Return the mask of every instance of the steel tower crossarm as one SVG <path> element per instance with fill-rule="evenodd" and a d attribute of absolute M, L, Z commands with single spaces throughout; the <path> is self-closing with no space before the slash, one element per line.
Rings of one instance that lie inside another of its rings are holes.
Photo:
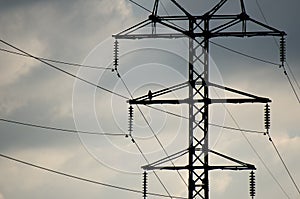
<path fill-rule="evenodd" d="M 209 48 L 210 40 L 215 38 L 238 37 L 242 38 L 246 37 L 273 36 L 284 37 L 286 33 L 256 20 L 251 18 L 246 12 L 244 1 L 240 0 L 241 9 L 240 13 L 223 15 L 218 13 L 228 0 L 221 0 L 210 10 L 202 15 L 193 15 L 184 8 L 175 0 L 170 0 L 179 10 L 182 14 L 173 16 L 160 16 L 158 13 L 159 0 L 155 0 L 153 11 L 147 19 L 113 36 L 116 39 L 150 39 L 161 38 L 165 39 L 178 38 L 188 38 L 188 79 L 186 84 L 175 88 L 182 89 L 188 87 L 188 96 L 184 99 L 157 99 L 169 91 L 167 90 L 155 92 L 155 99 L 149 98 L 146 95 L 127 101 L 131 104 L 142 104 L 146 105 L 159 104 L 188 104 L 189 118 L 187 165 L 175 167 L 152 165 L 148 165 L 147 169 L 187 170 L 188 174 L 188 199 L 198 198 L 205 199 L 209 199 L 209 171 L 218 169 L 225 170 L 252 170 L 256 168 L 253 165 L 240 162 L 240 166 L 215 166 L 210 164 L 209 159 L 209 153 L 213 153 L 222 157 L 226 157 L 235 162 L 235 159 L 225 156 L 220 153 L 214 152 L 209 149 L 209 130 L 208 126 L 209 122 L 209 105 L 216 103 L 267 103 L 272 101 L 267 98 L 254 96 L 245 92 L 226 87 L 220 86 L 210 82 L 209 75 Z M 229 99 L 211 99 L 209 93 L 209 87 L 216 87 L 248 97 L 249 98 Z M 156 28 L 157 23 L 170 29 L 170 33 L 163 32 L 159 32 Z M 152 31 L 149 33 L 140 32 L 140 30 L 151 24 Z M 260 31 L 251 30 L 248 25 L 250 23 L 260 28 Z M 204 69 L 202 71 L 196 70 L 196 66 Z"/>

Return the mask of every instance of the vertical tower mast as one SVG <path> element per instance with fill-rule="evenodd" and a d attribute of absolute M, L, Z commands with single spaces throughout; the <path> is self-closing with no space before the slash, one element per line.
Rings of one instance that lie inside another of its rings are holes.
<path fill-rule="evenodd" d="M 146 170 L 152 170 L 156 169 L 165 170 L 186 170 L 188 173 L 188 199 L 198 198 L 205 199 L 209 199 L 209 171 L 214 170 L 255 170 L 254 165 L 248 164 L 235 159 L 218 152 L 214 151 L 209 148 L 209 106 L 218 103 L 232 103 L 236 104 L 247 103 L 268 103 L 272 101 L 266 98 L 260 97 L 241 91 L 226 87 L 210 82 L 209 75 L 209 43 L 211 39 L 219 37 L 244 37 L 267 36 L 276 36 L 285 37 L 285 33 L 255 20 L 249 17 L 246 13 L 244 2 L 240 0 L 241 12 L 237 14 L 229 15 L 216 14 L 228 0 L 222 0 L 211 9 L 203 15 L 192 15 L 174 0 L 169 0 L 185 15 L 167 16 L 159 16 L 158 13 L 159 0 L 155 0 L 153 11 L 149 18 L 144 21 L 113 36 L 116 39 L 132 39 L 181 38 L 188 37 L 188 58 L 189 62 L 188 67 L 188 84 L 185 85 L 188 89 L 188 96 L 184 99 L 154 99 L 165 94 L 166 89 L 153 92 L 150 100 L 148 94 L 128 101 L 130 105 L 137 104 L 147 105 L 158 104 L 184 104 L 188 105 L 189 114 L 188 145 L 187 149 L 188 159 L 187 165 L 179 166 L 160 166 L 160 162 L 165 162 L 166 158 L 142 167 Z M 214 99 L 210 98 L 209 91 L 209 87 L 214 87 L 238 94 L 243 96 L 243 98 L 232 99 Z M 215 166 L 209 163 L 209 154 L 213 154 L 236 164 L 232 166 Z M 172 30 L 172 33 L 159 33 L 156 29 L 157 23 Z M 252 31 L 247 29 L 247 23 L 251 23 L 261 29 L 260 31 Z M 151 25 L 152 31 L 148 34 L 137 32 L 141 29 Z M 170 87 L 170 90 L 181 89 L 184 83 Z M 187 22 L 187 26 L 182 26 L 182 21 Z M 199 72 L 199 66 L 204 70 Z"/>
<path fill-rule="evenodd" d="M 202 45 L 197 42 L 193 36 L 197 27 L 195 24 L 196 22 L 192 17 L 189 21 L 189 33 L 190 35 L 189 42 L 189 91 L 189 146 L 188 150 L 189 156 L 189 193 L 188 191 L 189 198 L 194 198 L 195 195 L 201 194 L 205 198 L 209 198 L 209 176 L 209 161 L 208 144 L 209 138 L 208 133 L 209 103 L 209 89 L 205 82 L 209 82 L 209 56 L 208 52 L 209 48 L 209 39 L 206 35 L 201 41 Z M 203 65 L 203 71 L 200 75 L 196 70 L 196 64 Z M 204 21 L 204 31 L 209 31 L 209 23 L 206 18 Z M 200 96 L 203 100 L 203 104 L 199 105 L 194 100 Z M 194 166 L 203 165 L 203 169 L 199 170 Z M 196 84 L 196 82 L 202 82 L 202 84 Z"/>

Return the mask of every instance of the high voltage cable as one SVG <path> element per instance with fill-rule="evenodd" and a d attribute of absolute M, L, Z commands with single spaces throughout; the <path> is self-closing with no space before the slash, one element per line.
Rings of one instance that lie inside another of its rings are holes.
<path fill-rule="evenodd" d="M 95 69 L 106 70 L 110 70 L 113 68 L 108 67 L 94 66 L 81 64 L 69 62 L 57 60 L 46 58 L 34 56 L 40 59 L 41 60 L 42 60 L 54 63 L 62 64 L 72 66 L 88 68 Z M 0 51 L 16 55 L 25 56 L 25 57 L 34 58 L 28 55 L 23 53 L 19 53 L 15 51 L 8 50 L 6 49 L 0 48 Z"/>
<path fill-rule="evenodd" d="M 54 127 L 44 126 L 28 123 L 21 122 L 12 120 L 8 120 L 6 119 L 0 118 L 0 121 L 8 122 L 10 123 L 17 124 L 34 127 L 39 128 L 41 128 L 51 130 L 55 130 L 67 132 L 72 133 L 81 133 L 85 134 L 100 135 L 120 136 L 124 136 L 124 134 L 120 134 L 102 133 L 103 134 L 98 133 L 82 131 L 73 130 L 67 129 L 63 129 Z M 142 155 L 148 164 L 150 163 L 147 159 L 145 155 L 144 154 L 141 149 L 134 140 L 133 141 L 136 145 L 139 151 Z M 161 183 L 162 183 L 161 179 L 157 176 L 156 172 L 154 172 L 154 173 L 160 182 Z M 165 188 L 166 188 L 164 184 L 161 185 Z M 168 193 L 170 196 L 169 192 Z"/>
<path fill-rule="evenodd" d="M 300 90 L 300 87 L 298 82 L 295 76 L 294 75 L 294 74 L 290 66 L 286 60 L 286 64 L 288 67 L 289 71 L 290 71 L 293 78 L 299 90 Z M 277 42 L 276 44 L 278 45 Z"/>
<path fill-rule="evenodd" d="M 141 154 L 144 159 L 147 163 L 148 164 L 150 164 L 149 160 L 147 158 L 136 141 L 135 140 L 133 136 L 131 135 L 133 134 L 129 134 L 130 138 L 131 136 L 132 141 L 136 146 L 138 150 Z M 170 193 L 167 188 L 162 181 L 158 175 L 154 170 L 153 172 L 154 174 L 163 188 L 166 192 L 169 197 L 172 198 L 172 195 L 171 197 Z M 119 73 L 118 69 L 116 66 L 115 71 L 116 73 L 120 80 L 121 80 L 127 91 L 131 97 L 132 99 L 133 97 L 128 87 L 127 86 Z"/>
<path fill-rule="evenodd" d="M 286 64 L 288 67 L 289 71 L 290 71 L 294 81 L 295 81 L 296 84 L 299 90 L 300 90 L 300 87 L 298 82 L 294 75 L 294 74 L 287 61 L 286 60 Z M 268 25 L 268 22 L 266 18 L 260 5 L 258 0 L 256 0 L 256 3 L 263 18 L 266 24 L 267 23 Z M 274 36 L 273 38 L 274 42 L 278 48 L 279 49 L 280 47 L 275 38 Z"/>
<path fill-rule="evenodd" d="M 209 42 L 212 43 L 214 45 L 227 50 L 240 55 L 245 57 L 249 58 L 265 63 L 277 66 L 281 66 L 280 64 L 266 60 L 252 56 L 245 53 L 239 52 L 241 51 L 234 50 L 223 45 L 216 43 L 212 41 Z"/>
<path fill-rule="evenodd" d="M 256 154 L 267 170 L 272 177 L 279 186 L 284 193 L 288 198 L 290 198 L 285 191 L 279 182 L 272 173 L 263 160 L 255 149 L 253 145 L 252 145 L 250 141 L 246 136 L 242 130 L 239 126 L 237 122 L 233 116 L 229 111 L 225 105 L 224 106 L 237 126 L 238 128 L 242 133 L 244 137 L 248 143 L 251 147 L 252 149 Z M 278 66 L 280 66 L 280 64 L 268 61 L 252 56 L 242 53 L 239 52 L 226 47 L 215 43 L 214 42 L 210 42 L 212 43 L 227 50 L 231 51 L 240 55 L 266 63 Z M 294 91 L 295 92 L 295 90 L 286 72 L 285 73 Z M 297 94 L 298 93 L 295 93 L 299 102 L 300 102 L 298 97 Z M 177 114 L 173 114 L 171 115 L 177 116 Z"/>
<path fill-rule="evenodd" d="M 152 133 L 159 144 L 160 146 L 163 150 L 166 156 L 169 157 L 169 155 L 166 150 L 163 146 L 161 142 L 155 133 L 153 129 L 147 119 L 144 114 L 141 110 L 139 106 L 137 106 L 138 109 L 144 120 Z M 179 176 L 185 185 L 188 186 L 182 175 L 180 174 L 178 170 L 176 170 Z M 175 165 L 172 160 L 169 160 L 174 167 L 175 167 Z"/>
<path fill-rule="evenodd" d="M 23 53 L 20 53 L 13 51 L 1 48 L 0 47 L 0 51 L 12 54 L 29 57 L 30 58 L 37 58 L 41 60 L 50 62 L 54 63 L 63 64 L 71 66 L 75 66 L 79 67 L 95 69 L 106 70 L 110 70 L 113 68 L 109 67 L 105 67 L 88 65 L 81 64 L 63 61 L 57 60 L 41 57 L 35 56 L 31 56 L 27 54 Z M 277 66 L 281 66 L 280 64 L 266 60 L 249 55 L 235 50 L 227 47 L 223 45 L 210 41 L 210 43 L 214 44 L 214 45 L 232 52 L 243 56 L 246 57 L 269 64 Z M 288 66 L 293 78 L 296 83 L 298 88 L 300 89 L 299 85 L 288 64 L 287 62 L 287 64 Z M 165 8 L 161 1 L 161 4 L 163 7 L 166 13 L 168 14 Z M 176 24 L 171 23 L 174 25 Z"/>
<path fill-rule="evenodd" d="M 155 138 L 158 142 L 160 146 L 163 150 L 167 157 L 169 157 L 169 156 L 166 150 L 163 146 L 159 139 L 155 133 L 153 129 L 149 123 L 147 119 L 143 113 L 138 105 L 136 105 L 139 111 L 147 125 L 149 127 Z M 132 99 L 133 99 L 133 96 L 125 82 L 119 73 L 117 69 L 116 71 L 118 77 L 119 77 L 127 91 Z M 178 170 L 177 172 L 179 176 L 186 186 L 188 186 L 183 177 L 179 172 Z M 174 167 L 175 167 L 175 165 L 172 160 L 169 160 Z M 137 144 L 137 146 L 139 149 L 141 153 L 141 149 L 138 146 Z M 151 162 L 147 161 L 148 164 L 151 164 L 149 163 Z M 144 156 L 143 154 L 144 158 L 146 158 L 145 155 Z M 166 187 L 165 190 L 167 191 Z M 160 180 L 159 177 L 158 179 Z"/>
<path fill-rule="evenodd" d="M 282 67 L 289 83 L 298 101 L 299 104 L 300 102 L 300 98 L 293 84 L 292 83 L 292 82 L 286 70 L 284 65 L 282 65 Z M 294 75 L 292 70 L 286 60 L 286 65 L 287 65 L 292 76 L 294 81 L 298 87 L 299 91 L 300 89 L 300 87 L 298 82 Z M 266 24 L 268 25 L 268 22 L 258 1 L 259 0 L 256 0 L 256 3 L 263 18 Z M 280 48 L 275 38 L 273 36 L 273 39 L 277 47 Z"/>
<path fill-rule="evenodd" d="M 22 122 L 14 120 L 10 120 L 2 118 L 0 118 L 0 122 L 1 121 L 9 123 L 15 124 L 32 127 L 37 128 L 45 129 L 49 130 L 60 131 L 70 133 L 88 134 L 93 135 L 110 136 L 124 136 L 128 135 L 124 133 L 123 134 L 119 133 L 99 133 L 87 131 L 82 131 L 70 129 L 59 128 L 57 127 L 53 127 L 41 125 L 30 123 Z"/>
<path fill-rule="evenodd" d="M 0 42 L 8 46 L 9 46 L 14 49 L 21 52 L 22 53 L 26 54 L 26 55 L 35 59 L 57 70 L 75 78 L 84 82 L 88 84 L 96 87 L 102 90 L 120 97 L 124 99 L 129 99 L 123 95 L 120 94 L 103 87 L 100 86 L 87 80 L 77 76 L 56 66 L 45 61 L 28 53 L 13 45 L 1 39 L 0 38 Z"/>
<path fill-rule="evenodd" d="M 128 0 L 131 2 L 144 10 L 150 13 L 152 13 L 150 10 L 143 6 L 132 0 Z"/>
<path fill-rule="evenodd" d="M 59 171 L 45 167 L 25 161 L 5 155 L 1 153 L 0 152 L 0 157 L 4 158 L 32 167 L 42 170 L 46 171 L 70 178 L 86 182 L 102 186 L 114 189 L 116 189 L 124 191 L 131 192 L 139 194 L 143 194 L 143 191 L 138 190 L 120 186 L 110 184 L 93 180 L 85 178 Z M 160 197 L 169 198 L 170 196 L 168 195 L 161 194 L 148 192 L 147 194 L 150 195 Z M 172 198 L 181 199 L 185 199 L 187 198 L 175 196 L 171 196 L 171 199 Z"/>
<path fill-rule="evenodd" d="M 251 147 L 252 149 L 258 157 L 274 180 L 278 185 L 283 192 L 287 197 L 288 198 L 290 198 L 285 191 L 279 182 L 272 173 L 263 160 L 255 149 L 253 145 L 252 145 L 250 141 L 246 136 L 242 130 L 239 126 L 237 122 L 233 116 L 226 107 L 224 104 L 224 106 L 230 115 L 240 131 L 248 143 Z M 218 46 L 230 51 L 246 57 L 259 61 L 270 64 L 277 66 L 280 66 L 280 64 L 268 61 L 252 56 L 242 53 L 239 52 L 226 47 L 219 44 L 217 44 L 213 42 L 210 42 Z M 177 116 L 177 114 L 173 114 L 171 115 Z M 289 76 L 286 73 L 287 77 Z M 236 129 L 235 127 L 234 129 Z"/>
<path fill-rule="evenodd" d="M 290 78 L 287 73 L 284 66 L 282 66 L 284 70 L 284 74 L 285 74 L 290 85 L 293 91 L 293 93 L 294 93 L 296 98 L 297 98 L 299 104 L 300 102 L 300 98 L 297 93 L 292 83 Z"/>
<path fill-rule="evenodd" d="M 136 146 L 139 152 L 140 152 L 144 159 L 147 163 L 148 164 L 150 164 L 149 160 L 147 158 L 143 152 L 140 147 L 134 139 L 132 135 L 129 136 L 131 137 L 133 142 Z M 157 179 L 163 188 L 166 192 L 169 197 L 172 198 L 172 195 L 171 197 L 170 193 L 167 188 L 162 181 L 156 172 L 157 171 L 153 171 L 154 174 Z"/>
<path fill-rule="evenodd" d="M 222 45 L 218 44 L 214 42 L 210 41 L 213 44 L 219 47 L 223 48 L 227 50 L 241 55 L 250 58 L 255 59 L 255 60 L 270 64 L 278 66 L 280 66 L 279 64 L 265 60 L 252 56 L 239 52 Z M 157 108 L 147 105 L 146 106 L 155 110 L 163 112 L 177 117 L 185 119 L 189 119 L 188 117 L 184 117 L 184 116 L 167 111 Z M 234 130 L 239 131 L 242 130 L 237 128 L 232 127 L 224 126 L 216 124 L 210 123 L 208 124 L 215 127 L 217 127 L 222 128 L 230 130 Z M 252 133 L 256 133 L 263 134 L 266 132 L 252 130 L 242 129 L 245 132 Z M 169 14 L 164 5 L 162 1 L 159 1 L 162 6 L 165 13 L 169 16 Z M 176 24 L 172 23 L 172 24 L 177 26 Z"/>
<path fill-rule="evenodd" d="M 299 195 L 300 195 L 300 191 L 298 186 L 295 181 L 288 168 L 275 144 L 273 140 L 270 135 L 271 134 L 268 134 L 269 140 L 274 148 L 283 165 L 289 176 Z M 283 65 L 284 73 L 287 77 L 290 84 L 291 85 L 294 92 L 297 98 L 299 103 L 300 103 L 299 96 L 298 96 L 296 91 L 293 85 L 292 84 L 290 79 Z M 256 0 L 256 3 L 263 18 L 265 22 L 266 23 L 268 24 L 267 20 L 259 3 L 258 0 Z M 295 81 L 298 88 L 300 90 L 299 84 L 298 83 L 293 73 L 293 72 L 289 66 L 287 62 L 286 62 L 294 80 Z M 273 36 L 274 41 L 278 48 L 280 47 Z"/>
<path fill-rule="evenodd" d="M 83 81 L 85 79 L 83 79 L 65 71 L 44 61 L 49 61 L 57 63 L 63 63 L 65 64 L 79 66 L 93 68 L 97 68 L 94 66 L 83 65 L 72 63 L 59 61 L 57 60 L 53 60 L 45 58 L 39 57 L 34 56 L 10 44 L 2 40 L 0 40 L 3 43 L 23 53 L 14 52 L 16 51 L 10 51 L 5 49 L 1 49 L 0 47 L 0 50 L 11 53 L 19 55 L 24 56 L 30 57 L 42 62 L 43 63 L 52 67 L 56 67 L 54 68 L 61 71 L 61 72 L 65 72 L 75 78 L 79 78 Z M 189 118 L 185 117 L 166 111 L 161 110 L 154 107 L 148 106 L 149 107 L 153 109 L 165 112 L 165 113 L 173 115 L 179 117 L 177 116 L 187 119 Z M 210 125 L 218 127 L 221 127 L 225 129 L 236 130 L 240 130 L 235 128 L 223 126 L 211 123 Z M 107 89 L 103 88 L 98 85 L 89 82 L 89 84 L 93 84 L 92 85 L 104 90 L 108 92 L 112 92 Z M 212 43 L 216 45 L 234 52 L 238 52 L 216 43 L 212 42 Z M 243 129 L 243 131 L 248 132 L 258 133 L 262 133 L 264 132 L 249 130 Z M 114 92 L 111 94 L 115 94 L 124 98 L 128 99 L 128 98 L 117 93 Z M 263 62 L 267 62 L 266 63 L 274 64 L 274 63 L 266 61 Z M 251 57 L 250 55 L 250 57 L 258 60 L 263 61 L 257 58 Z M 247 56 L 248 55 L 243 54 L 243 55 Z M 85 82 L 88 83 L 86 80 Z M 107 69 L 109 68 L 104 68 Z"/>
<path fill-rule="evenodd" d="M 271 176 L 273 179 L 277 184 L 288 199 L 291 199 L 282 186 L 271 171 L 268 167 L 263 159 L 256 150 L 255 148 L 248 138 L 245 134 L 243 130 L 240 127 L 237 121 L 234 117 L 233 115 L 224 103 L 222 103 L 222 104 L 224 108 L 231 118 L 243 136 L 244 138 L 247 142 L 253 151 L 259 159 L 265 168 Z M 216 95 L 220 98 L 218 93 L 214 90 Z"/>
<path fill-rule="evenodd" d="M 213 123 L 209 123 L 210 127 L 211 126 L 217 127 L 230 130 L 240 131 L 242 130 L 244 132 L 248 133 L 265 134 L 265 132 L 263 131 L 252 130 L 246 129 L 241 129 L 228 126 L 221 125 Z M 163 110 L 152 106 L 146 105 L 147 107 L 155 110 L 158 111 L 174 116 L 179 118 L 186 119 L 188 120 L 189 118 L 172 112 Z"/>
<path fill-rule="evenodd" d="M 269 168 L 266 164 L 262 157 L 259 154 L 248 138 L 241 129 L 240 131 L 247 142 L 253 151 L 259 159 L 265 168 L 271 176 L 276 183 L 280 188 L 287 198 L 291 199 L 280 183 L 276 178 Z M 223 105 L 224 107 L 227 112 L 230 116 L 233 121 L 238 128 L 240 128 L 238 123 L 237 121 L 229 110 L 225 105 L 224 103 Z"/>
<path fill-rule="evenodd" d="M 290 172 L 280 153 L 279 152 L 279 151 L 276 146 L 273 140 L 270 135 L 271 134 L 268 134 L 269 140 L 272 144 L 272 145 L 274 148 L 277 154 L 281 161 L 289 176 L 297 191 L 300 196 L 300 191 L 298 186 Z"/>

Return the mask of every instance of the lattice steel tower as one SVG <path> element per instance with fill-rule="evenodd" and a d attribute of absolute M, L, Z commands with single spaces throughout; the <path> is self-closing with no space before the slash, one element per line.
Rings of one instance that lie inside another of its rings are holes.
<path fill-rule="evenodd" d="M 284 44 L 285 33 L 251 18 L 246 12 L 243 0 L 238 0 L 241 10 L 238 14 L 227 15 L 217 14 L 228 0 L 221 0 L 211 9 L 203 15 L 193 15 L 179 4 L 176 0 L 169 0 L 183 14 L 174 16 L 158 16 L 159 0 L 155 0 L 152 14 L 145 20 L 132 27 L 112 36 L 116 39 L 140 39 L 173 38 L 188 38 L 189 43 L 188 50 L 189 54 L 188 75 L 188 82 L 170 87 L 169 91 L 181 89 L 185 86 L 188 90 L 188 96 L 184 99 L 176 99 L 166 100 L 157 98 L 166 93 L 166 89 L 153 92 L 151 96 L 147 95 L 128 101 L 131 105 L 136 104 L 148 105 L 155 104 L 187 104 L 189 112 L 189 128 L 188 132 L 189 140 L 187 152 L 188 157 L 188 161 L 186 165 L 178 166 L 159 166 L 159 162 L 142 167 L 147 170 L 155 169 L 178 170 L 188 170 L 188 199 L 197 198 L 209 199 L 209 171 L 218 169 L 223 170 L 256 170 L 255 166 L 250 164 L 245 163 L 210 149 L 208 144 L 209 136 L 209 106 L 218 103 L 268 103 L 272 101 L 267 98 L 260 97 L 210 82 L 209 75 L 209 48 L 210 40 L 220 37 L 246 37 L 269 36 L 276 36 L 281 37 L 281 47 L 280 60 L 283 65 L 285 61 Z M 241 95 L 244 98 L 234 99 L 210 99 L 209 90 L 211 86 Z M 214 166 L 209 163 L 209 154 L 213 154 L 234 162 L 234 166 Z M 156 29 L 156 24 L 160 24 L 170 29 L 170 33 L 160 32 Z M 151 33 L 140 33 L 139 30 L 151 24 Z M 250 23 L 258 29 L 254 31 L 249 30 L 248 25 Z M 203 68 L 203 71 L 199 72 L 199 68 Z"/>

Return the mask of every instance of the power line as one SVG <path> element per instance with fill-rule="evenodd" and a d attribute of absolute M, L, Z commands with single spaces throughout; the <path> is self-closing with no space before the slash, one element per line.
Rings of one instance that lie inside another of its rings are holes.
<path fill-rule="evenodd" d="M 28 53 L 13 45 L 1 39 L 0 38 L 0 42 L 8 46 L 9 46 L 14 49 L 21 52 L 21 53 L 25 54 L 30 57 L 35 59 L 57 70 L 75 78 L 84 82 L 88 84 L 96 87 L 102 90 L 120 97 L 125 99 L 129 99 L 125 96 L 120 94 L 103 87 L 100 86 L 87 80 L 77 76 L 56 66 L 45 61 Z"/>
<path fill-rule="evenodd" d="M 259 159 L 260 161 L 271 176 L 273 179 L 277 184 L 288 199 L 290 199 L 289 195 L 286 192 L 282 186 L 271 171 L 268 167 L 263 159 L 256 150 L 255 148 L 248 138 L 245 134 L 245 132 L 240 127 L 237 121 L 233 115 L 224 103 L 222 103 L 223 106 L 226 111 L 229 115 L 236 126 L 238 128 L 233 128 L 235 129 L 239 129 L 239 130 L 244 138 L 247 142 L 253 151 Z M 218 98 L 220 98 L 219 94 L 214 90 Z M 265 131 L 264 134 L 266 133 Z"/>
<path fill-rule="evenodd" d="M 253 151 L 259 159 L 265 168 L 276 183 L 279 186 L 281 190 L 287 198 L 291 199 L 280 183 L 276 178 L 269 168 L 266 164 L 262 157 L 259 154 L 256 150 L 255 148 L 248 138 L 241 129 L 240 131 L 247 142 Z M 223 104 L 223 105 L 226 110 L 237 127 L 240 128 L 238 123 L 237 121 L 227 107 Z"/>
<path fill-rule="evenodd" d="M 148 12 L 152 13 L 150 10 L 143 6 L 132 0 L 128 0 L 131 2 L 144 10 Z"/>
<path fill-rule="evenodd" d="M 299 90 L 300 90 L 300 87 L 298 82 L 290 66 L 286 60 L 286 64 L 288 67 L 289 71 L 290 71 L 293 78 Z M 276 44 L 278 45 L 277 42 Z"/>
<path fill-rule="evenodd" d="M 35 56 L 38 58 L 41 60 L 42 60 L 54 63 L 62 64 L 72 66 L 88 68 L 95 69 L 106 70 L 110 70 L 113 68 L 108 67 L 94 66 L 81 64 L 69 62 L 57 60 L 47 58 L 39 57 Z M 18 53 L 18 52 L 5 49 L 1 48 L 0 47 L 0 51 L 16 55 L 18 55 L 32 58 L 32 57 L 27 55 L 27 54 L 22 53 Z"/>
<path fill-rule="evenodd" d="M 14 124 L 26 126 L 37 128 L 45 129 L 49 130 L 60 131 L 70 133 L 88 134 L 93 135 L 110 136 L 122 136 L 127 135 L 124 133 L 99 133 L 87 131 L 82 131 L 70 129 L 59 128 L 57 127 L 53 127 L 41 125 L 31 123 L 27 123 L 14 120 L 10 120 L 2 118 L 0 118 L 0 122 L 1 121 Z"/>
<path fill-rule="evenodd" d="M 210 127 L 211 126 L 217 127 L 229 130 L 239 131 L 243 130 L 242 131 L 246 133 L 265 134 L 265 132 L 263 131 L 252 130 L 246 129 L 236 128 L 228 126 L 221 125 L 213 123 L 209 123 Z M 188 120 L 189 118 L 185 116 L 180 115 L 172 112 L 160 109 L 152 106 L 146 105 L 147 107 L 152 109 L 158 111 L 174 116 L 179 118 L 186 119 Z"/>
<path fill-rule="evenodd" d="M 163 150 L 166 156 L 169 157 L 169 155 L 165 148 L 163 146 L 161 142 L 155 133 L 149 122 L 142 111 L 141 110 L 139 106 L 137 104 L 137 107 L 144 120 L 152 133 L 159 144 L 160 146 Z M 187 187 L 188 186 L 182 175 L 180 174 L 178 170 L 175 172 L 177 172 L 181 179 L 184 183 Z M 169 160 L 174 167 L 175 167 L 175 165 L 172 160 Z"/>
<path fill-rule="evenodd" d="M 250 145 L 251 147 L 257 155 L 268 170 L 272 175 L 273 175 L 268 168 L 261 157 L 259 155 L 252 144 L 250 142 L 246 136 L 245 137 L 244 132 L 242 132 L 242 133 Z M 281 66 L 279 64 L 275 63 L 275 64 L 272 62 L 268 62 L 264 60 L 260 59 L 256 59 L 260 61 L 265 61 L 266 63 L 273 64 L 277 66 Z M 246 55 L 247 54 L 243 54 L 241 55 L 247 56 L 251 58 L 255 58 L 254 57 Z M 232 119 L 233 119 L 238 127 L 239 127 L 239 126 L 235 119 L 232 117 Z M 284 192 L 285 194 L 285 192 L 281 185 L 279 184 Z M 273 176 L 275 180 L 279 183 L 275 177 Z M 232 114 L 230 115 L 232 116 Z"/>
<path fill-rule="evenodd" d="M 210 41 L 210 43 L 214 44 L 214 45 L 222 48 L 232 52 L 243 56 L 249 58 L 265 63 L 281 67 L 283 67 L 285 76 L 286 76 L 289 83 L 292 89 L 292 90 L 296 97 L 299 103 L 300 103 L 300 98 L 297 93 L 286 70 L 284 66 L 282 66 L 279 64 L 269 61 L 259 58 L 243 53 L 232 49 L 220 44 L 218 44 L 214 42 Z M 297 86 L 298 84 L 296 80 Z"/>
<path fill-rule="evenodd" d="M 297 191 L 299 194 L 300 196 L 300 192 L 299 188 L 296 183 L 287 166 L 279 152 L 279 151 L 276 146 L 274 142 L 269 133 L 268 134 L 269 140 L 272 144 L 278 156 L 282 163 L 290 178 Z M 298 100 L 299 104 L 300 102 L 299 96 L 298 96 L 296 91 L 288 75 L 284 66 L 283 64 L 284 73 L 286 76 L 292 88 L 295 95 Z M 256 0 L 256 3 L 263 18 L 265 22 L 266 23 L 268 24 L 267 20 L 260 5 L 258 0 Z M 287 62 L 286 63 L 287 65 L 298 88 L 300 90 L 299 84 L 298 83 L 293 73 L 293 72 Z M 273 36 L 274 41 L 278 48 L 280 48 L 274 37 Z"/>
<path fill-rule="evenodd" d="M 136 141 L 134 139 L 132 135 L 129 136 L 132 138 L 132 141 L 136 146 L 138 150 L 141 154 L 144 159 L 147 163 L 148 164 L 150 164 L 149 160 L 147 158 Z M 157 179 L 163 188 L 166 192 L 169 197 L 172 198 L 172 195 L 171 197 L 170 193 L 167 188 L 162 181 L 158 175 L 156 171 L 153 171 L 154 174 Z"/>
<path fill-rule="evenodd" d="M 290 77 L 289 77 L 287 72 L 286 71 L 285 67 L 283 65 L 282 68 L 283 66 L 285 76 L 286 76 L 289 83 L 292 89 L 294 94 L 298 101 L 299 104 L 300 102 L 300 98 L 297 93 L 291 81 Z"/>
<path fill-rule="evenodd" d="M 208 124 L 215 127 L 217 127 L 225 129 L 237 131 L 241 131 L 249 133 L 261 134 L 265 134 L 265 133 L 264 131 L 260 131 L 245 129 L 236 128 L 227 126 L 220 125 L 211 123 Z"/>
<path fill-rule="evenodd" d="M 282 65 L 282 67 L 289 83 L 298 101 L 298 103 L 300 103 L 300 99 L 293 84 L 292 83 L 292 82 L 286 70 L 284 65 Z M 294 81 L 296 84 L 299 90 L 300 90 L 300 87 L 298 82 L 294 75 L 292 70 L 287 61 L 286 60 L 286 65 L 287 65 L 290 72 Z M 268 24 L 268 22 L 266 18 L 260 5 L 258 0 L 256 0 L 256 3 L 263 18 L 266 24 Z M 275 38 L 273 37 L 274 42 L 278 48 L 279 49 L 280 47 Z"/>
<path fill-rule="evenodd" d="M 254 59 L 254 60 L 269 64 L 273 65 L 278 66 L 280 67 L 281 65 L 277 63 L 266 60 L 252 56 L 245 53 L 239 52 L 241 51 L 234 50 L 223 45 L 216 43 L 212 41 L 209 42 L 212 43 L 214 45 L 227 50 L 240 55 L 248 58 Z"/>
<path fill-rule="evenodd" d="M 284 167 L 288 174 L 298 193 L 300 196 L 300 192 L 299 188 L 291 174 L 288 168 L 281 155 L 274 142 L 269 133 L 268 134 L 269 140 L 272 144 L 272 145 L 274 148 Z"/>
<path fill-rule="evenodd" d="M 83 131 L 72 130 L 70 129 L 65 129 L 53 127 L 38 125 L 30 123 L 26 123 L 13 120 L 9 120 L 1 118 L 0 117 L 0 121 L 2 121 L 10 123 L 16 124 L 33 127 L 46 129 L 51 130 L 56 130 L 71 133 L 80 133 L 84 134 L 99 135 L 116 136 L 125 136 L 128 134 L 122 134 L 104 133 L 99 133 Z M 132 137 L 133 141 L 136 145 L 138 149 L 144 158 L 147 162 L 149 165 L 149 162 L 146 157 Z M 162 181 L 158 178 L 158 179 L 160 182 Z M 165 189 L 165 185 L 162 184 L 164 187 Z M 156 173 L 153 174 L 157 175 Z"/>
<path fill-rule="evenodd" d="M 147 119 L 138 105 L 136 105 L 139 111 L 147 125 L 157 141 L 167 157 L 169 157 L 169 155 L 166 150 L 163 146 L 161 142 L 155 133 L 153 129 Z M 119 77 L 127 91 L 133 100 L 133 96 L 125 82 L 119 73 L 117 69 L 116 71 L 117 73 L 118 78 Z M 183 177 L 179 172 L 178 170 L 177 172 L 180 178 L 184 183 L 187 187 L 188 186 Z M 169 160 L 174 167 L 175 167 L 175 165 L 172 160 L 169 159 Z M 149 162 L 148 163 L 149 165 Z"/>
<path fill-rule="evenodd" d="M 114 189 L 116 189 L 124 191 L 131 192 L 139 194 L 143 194 L 143 191 L 138 190 L 124 187 L 114 185 L 97 181 L 81 177 L 63 172 L 52 169 L 35 164 L 25 161 L 5 155 L 0 153 L 0 157 L 8 159 L 12 161 L 16 162 L 32 167 L 42 170 L 46 171 L 70 178 L 86 182 L 102 186 Z M 156 196 L 160 197 L 169 198 L 170 196 L 165 195 L 161 194 L 153 193 L 149 192 L 148 195 Z M 171 196 L 171 198 L 183 199 L 187 199 L 186 198 L 174 196 Z"/>

